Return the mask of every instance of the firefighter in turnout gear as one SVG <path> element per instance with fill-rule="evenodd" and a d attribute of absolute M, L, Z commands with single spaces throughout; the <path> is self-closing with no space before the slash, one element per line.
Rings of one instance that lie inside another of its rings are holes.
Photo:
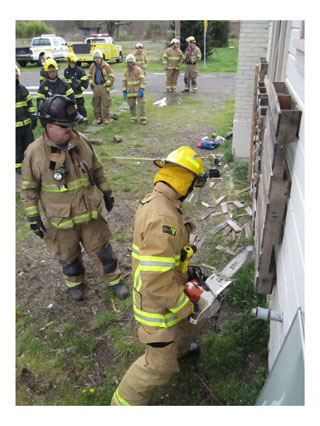
<path fill-rule="evenodd" d="M 81 256 L 81 244 L 106 280 L 107 284 L 119 298 L 125 298 L 130 294 L 123 282 L 117 258 L 113 251 L 109 241 L 111 233 L 104 215 L 103 206 L 110 212 L 114 203 L 111 189 L 102 166 L 89 140 L 83 135 L 73 129 L 78 114 L 73 102 L 66 96 L 56 95 L 41 102 L 38 115 L 44 128 L 44 134 L 31 144 L 26 151 L 22 167 L 22 177 L 21 196 L 25 209 L 26 216 L 31 228 L 39 237 L 44 238 L 45 243 L 60 263 L 64 280 L 72 298 L 77 301 L 82 300 L 84 293 L 84 266 Z M 47 223 L 43 223 L 41 216 L 43 210 Z"/>
<path fill-rule="evenodd" d="M 145 354 L 132 364 L 113 395 L 111 405 L 127 406 L 132 405 L 147 405 L 154 389 L 169 382 L 173 372 L 179 372 L 178 357 L 188 352 L 191 346 L 191 341 L 200 333 L 206 321 L 193 325 L 188 320 L 189 315 L 197 309 L 197 305 L 192 302 L 184 292 L 184 285 L 188 280 L 188 272 L 180 272 L 179 264 L 182 249 L 188 244 L 190 232 L 182 217 L 182 202 L 192 190 L 194 186 L 204 186 L 205 176 L 202 159 L 190 147 L 184 146 L 169 154 L 167 158 L 155 160 L 155 164 L 160 168 L 154 179 L 154 190 L 141 201 L 136 213 L 134 228 L 132 257 L 133 281 L 133 309 L 135 318 L 139 324 L 138 334 L 140 341 L 146 345 Z"/>
<path fill-rule="evenodd" d="M 94 62 L 90 66 L 88 74 L 89 83 L 93 91 L 92 104 L 94 109 L 94 113 L 96 124 L 101 124 L 102 119 L 102 115 L 105 124 L 109 124 L 109 109 L 111 105 L 112 101 L 111 97 L 110 92 L 113 87 L 114 79 L 114 74 L 111 67 L 108 63 L 104 62 L 102 53 L 98 50 L 96 50 L 93 55 Z"/>
<path fill-rule="evenodd" d="M 136 47 L 136 50 L 134 54 L 136 60 L 135 64 L 140 68 L 141 68 L 144 73 L 145 78 L 146 76 L 146 70 L 148 62 L 148 59 L 146 55 L 143 51 L 143 47 L 142 43 L 137 43 L 135 47 Z"/>
<path fill-rule="evenodd" d="M 201 53 L 200 49 L 196 46 L 196 42 L 195 37 L 191 36 L 186 39 L 187 43 L 188 41 L 188 46 L 185 52 L 184 57 L 184 62 L 186 62 L 186 68 L 184 78 L 185 87 L 183 92 L 190 92 L 190 85 L 191 83 L 193 93 L 196 93 L 198 90 L 197 84 L 198 68 L 198 63 L 201 59 Z"/>
<path fill-rule="evenodd" d="M 165 91 L 168 92 L 173 91 L 171 92 L 176 92 L 177 83 L 179 75 L 180 70 L 180 66 L 183 60 L 183 53 L 179 47 L 179 43 L 180 43 L 178 39 L 172 39 L 170 43 L 172 45 L 165 50 L 163 57 L 163 64 L 166 71 L 166 84 Z"/>
<path fill-rule="evenodd" d="M 73 53 L 69 53 L 67 58 L 68 60 L 68 67 L 64 71 L 64 80 L 70 85 L 74 92 L 77 106 L 79 112 L 84 118 L 84 124 L 88 124 L 87 113 L 85 106 L 85 102 L 83 94 L 84 90 L 88 88 L 88 78 L 85 72 L 81 67 L 77 65 L 77 56 Z"/>
<path fill-rule="evenodd" d="M 70 85 L 58 76 L 58 72 L 59 68 L 55 60 L 49 58 L 44 65 L 44 71 L 46 78 L 40 85 L 37 96 L 37 106 L 39 111 L 39 106 L 40 102 L 54 95 L 58 94 L 66 96 L 72 101 L 76 104 L 74 92 Z M 81 124 L 84 120 L 84 118 L 77 110 L 76 122 Z"/>
<path fill-rule="evenodd" d="M 21 169 L 24 153 L 29 144 L 34 141 L 34 136 L 32 131 L 37 125 L 37 117 L 35 113 L 35 108 L 33 105 L 32 98 L 25 86 L 21 85 L 19 80 L 20 72 L 19 68 L 16 65 L 15 75 L 16 73 L 16 173 L 20 175 L 21 173 Z"/>
<path fill-rule="evenodd" d="M 123 76 L 122 88 L 123 94 L 124 99 L 126 99 L 130 109 L 131 117 L 131 122 L 133 123 L 137 122 L 136 102 L 138 102 L 139 106 L 141 124 L 145 125 L 147 122 L 146 118 L 145 101 L 144 95 L 145 83 L 145 78 L 142 69 L 135 64 L 135 58 L 133 54 L 129 54 L 126 58 L 127 66 Z"/>
<path fill-rule="evenodd" d="M 43 65 L 40 71 L 40 83 L 46 79 L 46 74 L 44 70 L 44 64 Z M 44 57 L 44 63 L 48 60 L 49 59 L 54 59 L 52 55 L 48 54 L 47 53 Z"/>

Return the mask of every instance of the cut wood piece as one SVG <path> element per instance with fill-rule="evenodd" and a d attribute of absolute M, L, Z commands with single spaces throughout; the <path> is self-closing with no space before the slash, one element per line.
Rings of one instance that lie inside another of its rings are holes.
<path fill-rule="evenodd" d="M 237 223 L 231 220 L 227 220 L 227 224 L 231 226 L 231 227 L 235 232 L 239 232 L 243 229 L 241 227 L 237 225 Z"/>
<path fill-rule="evenodd" d="M 245 209 L 248 214 L 248 215 L 252 216 L 253 213 L 251 207 L 247 206 L 249 207 L 246 207 Z"/>
<path fill-rule="evenodd" d="M 222 212 L 223 214 L 227 214 L 228 212 L 228 207 L 227 202 L 222 202 L 221 204 Z"/>
<path fill-rule="evenodd" d="M 211 217 L 215 217 L 223 214 L 220 212 L 215 212 L 211 214 Z"/>
<path fill-rule="evenodd" d="M 250 238 L 251 234 L 252 236 L 251 227 L 249 223 L 248 224 L 247 222 L 244 226 L 245 234 L 246 238 Z"/>
<path fill-rule="evenodd" d="M 232 228 L 228 225 L 224 228 L 223 235 L 225 236 L 229 235 L 229 234 L 232 230 Z"/>
<path fill-rule="evenodd" d="M 242 208 L 244 206 L 243 203 L 240 202 L 236 200 L 232 202 L 234 203 L 233 204 L 238 208 Z"/>
<path fill-rule="evenodd" d="M 214 213 L 214 209 L 209 209 L 203 213 L 200 218 L 201 220 L 205 220 L 206 219 L 213 213 Z"/>
<path fill-rule="evenodd" d="M 240 241 L 242 237 L 242 231 L 238 233 L 236 240 L 233 246 L 232 245 L 232 249 L 233 251 L 237 249 L 237 248 L 240 244 Z"/>
<path fill-rule="evenodd" d="M 203 244 L 206 238 L 207 237 L 203 237 L 199 242 L 198 241 L 196 245 L 197 247 L 198 250 Z"/>
<path fill-rule="evenodd" d="M 249 191 L 251 187 L 250 186 L 245 188 L 244 188 L 241 190 L 236 191 L 235 193 L 238 195 L 245 192 Z"/>
<path fill-rule="evenodd" d="M 196 244 L 194 243 L 197 241 L 198 237 L 198 235 L 193 233 L 191 233 L 189 239 L 190 245 Z"/>
<path fill-rule="evenodd" d="M 221 231 L 221 230 L 225 228 L 226 224 L 226 222 L 222 222 L 224 223 L 221 223 L 215 226 L 211 232 L 212 233 L 215 235 L 216 234 Z"/>
<path fill-rule="evenodd" d="M 215 186 L 216 184 L 216 182 L 212 181 L 209 183 L 209 188 L 211 188 Z"/>
<path fill-rule="evenodd" d="M 201 266 L 202 266 L 206 268 L 213 269 L 211 270 L 216 270 L 216 268 L 212 266 L 202 263 L 201 262 Z"/>
<path fill-rule="evenodd" d="M 223 201 L 226 196 L 223 196 L 219 197 L 215 202 L 216 207 L 218 205 Z"/>
<path fill-rule="evenodd" d="M 234 256 L 235 254 L 235 252 L 230 249 L 230 248 L 219 245 L 217 245 L 216 248 L 216 250 L 223 251 L 229 254 Z"/>
<path fill-rule="evenodd" d="M 207 208 L 211 206 L 210 205 L 204 202 L 201 202 L 202 205 Z"/>

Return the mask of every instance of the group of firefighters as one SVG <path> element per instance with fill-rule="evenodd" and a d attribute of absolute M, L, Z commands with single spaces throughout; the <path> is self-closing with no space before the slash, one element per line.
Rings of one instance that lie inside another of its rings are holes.
<path fill-rule="evenodd" d="M 74 58 L 69 57 L 63 80 L 58 78 L 56 62 L 51 58 L 47 59 L 44 66 L 44 73 L 37 96 L 37 115 L 27 90 L 19 82 L 19 71 L 17 75 L 17 141 L 26 140 L 28 126 L 34 127 L 39 119 L 44 130 L 42 136 L 32 143 L 25 143 L 17 154 L 17 167 L 22 172 L 21 195 L 27 219 L 32 231 L 43 240 L 61 266 L 63 278 L 72 299 L 78 302 L 84 299 L 85 291 L 84 277 L 85 269 L 81 254 L 83 247 L 104 278 L 107 285 L 119 299 L 126 299 L 130 293 L 122 278 L 120 263 L 110 244 L 111 233 L 104 210 L 111 211 L 114 205 L 113 193 L 102 165 L 88 138 L 73 128 L 88 117 L 85 112 L 82 92 L 90 83 L 94 93 L 92 101 L 97 123 L 101 122 L 101 103 L 104 121 L 107 125 L 111 101 L 110 92 L 113 85 L 114 77 L 111 67 L 103 61 L 100 51 L 94 53 L 95 62 L 90 66 L 88 78 L 81 68 L 76 65 Z M 192 342 L 206 323 L 201 320 L 196 326 L 187 321 L 191 313 L 197 312 L 198 306 L 184 293 L 184 284 L 195 277 L 194 267 L 190 266 L 186 272 L 181 272 L 179 265 L 183 248 L 189 244 L 189 237 L 194 228 L 193 222 L 183 216 L 182 203 L 195 187 L 204 187 L 207 177 L 202 160 L 193 149 L 183 145 L 164 158 L 155 159 L 154 163 L 159 169 L 154 178 L 154 190 L 141 201 L 136 213 L 133 234 L 132 261 L 133 293 L 133 313 L 139 324 L 139 338 L 146 348 L 144 355 L 134 362 L 123 378 L 112 398 L 111 405 L 147 405 L 154 389 L 168 382 L 174 372 L 179 371 L 178 358 L 187 353 L 199 353 L 199 347 Z M 128 66 L 123 75 L 123 96 L 128 101 L 132 119 L 136 121 L 136 100 L 139 104 L 141 121 L 146 121 L 144 101 L 145 73 L 147 61 L 139 43 L 136 55 L 128 55 L 126 59 Z M 175 91 L 179 67 L 184 59 L 176 39 L 172 39 L 170 47 L 164 53 L 163 62 L 167 72 L 166 91 Z M 185 62 L 193 66 L 200 60 L 201 54 L 191 36 Z M 191 81 L 193 92 L 197 89 L 195 72 L 193 68 L 185 72 L 185 91 L 190 90 L 188 85 Z M 58 84 L 62 94 L 54 91 Z"/>

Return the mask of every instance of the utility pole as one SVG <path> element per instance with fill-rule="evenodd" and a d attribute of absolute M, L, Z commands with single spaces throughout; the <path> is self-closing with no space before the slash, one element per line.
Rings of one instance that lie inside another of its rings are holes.
<path fill-rule="evenodd" d="M 180 21 L 175 21 L 175 38 L 179 39 L 180 41 Z"/>

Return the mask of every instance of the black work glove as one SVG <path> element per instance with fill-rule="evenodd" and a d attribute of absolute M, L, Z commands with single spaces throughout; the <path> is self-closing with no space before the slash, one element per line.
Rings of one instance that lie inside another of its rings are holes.
<path fill-rule="evenodd" d="M 108 212 L 110 212 L 112 210 L 114 203 L 114 197 L 112 195 L 112 190 L 108 190 L 110 191 L 105 191 L 103 194 L 105 205 Z"/>
<path fill-rule="evenodd" d="M 31 125 L 33 131 L 37 126 L 37 115 L 35 114 L 31 114 Z"/>
<path fill-rule="evenodd" d="M 46 229 L 42 221 L 40 216 L 38 215 L 39 216 L 35 216 L 32 218 L 28 218 L 30 225 L 31 230 L 38 236 L 41 238 L 45 237 L 44 236 L 44 233 L 46 233 Z"/>

